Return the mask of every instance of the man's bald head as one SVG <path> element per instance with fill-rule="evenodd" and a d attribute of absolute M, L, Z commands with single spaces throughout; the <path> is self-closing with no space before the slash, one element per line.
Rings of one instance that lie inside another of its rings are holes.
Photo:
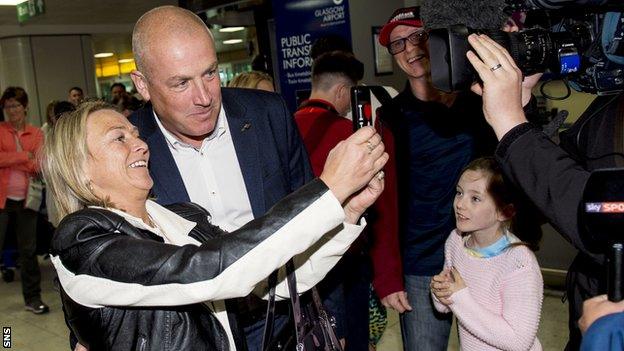
<path fill-rule="evenodd" d="M 208 36 L 212 42 L 212 35 L 206 25 L 197 15 L 190 11 L 179 7 L 171 6 L 162 6 L 153 9 L 142 15 L 136 23 L 133 31 L 132 42 L 134 56 L 137 69 L 146 75 L 150 70 L 150 58 L 152 51 L 161 50 L 165 46 L 172 42 L 178 42 L 203 34 Z"/>

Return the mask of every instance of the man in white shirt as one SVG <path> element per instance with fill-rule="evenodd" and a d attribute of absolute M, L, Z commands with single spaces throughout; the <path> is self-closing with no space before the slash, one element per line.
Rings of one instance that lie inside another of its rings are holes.
<path fill-rule="evenodd" d="M 233 230 L 263 214 L 279 200 L 313 178 L 305 150 L 292 117 L 282 99 L 275 94 L 258 91 L 221 88 L 218 72 L 216 52 L 212 36 L 205 24 L 192 12 L 171 6 L 164 6 L 149 11 L 138 20 L 133 33 L 133 48 L 137 70 L 132 72 L 132 79 L 140 94 L 150 101 L 150 105 L 129 117 L 130 121 L 136 125 L 151 150 L 150 173 L 154 181 L 153 192 L 158 203 L 165 204 L 193 201 L 206 208 L 212 216 L 211 222 L 226 230 Z M 248 347 L 252 350 L 260 348 L 264 324 L 263 310 L 261 306 L 245 325 Z M 228 312 L 236 308 L 228 303 Z"/>

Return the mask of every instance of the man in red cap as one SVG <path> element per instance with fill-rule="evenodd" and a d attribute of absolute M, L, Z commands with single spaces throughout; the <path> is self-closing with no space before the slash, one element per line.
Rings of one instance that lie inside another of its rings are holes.
<path fill-rule="evenodd" d="M 393 99 L 392 106 L 395 111 L 386 114 L 389 118 L 387 122 L 395 136 L 396 144 L 399 204 L 399 226 L 405 283 L 406 297 L 393 295 L 381 300 L 384 305 L 400 310 L 396 306 L 408 301 L 414 309 L 401 313 L 401 326 L 405 350 L 446 350 L 451 326 L 451 319 L 436 312 L 431 302 L 429 285 L 432 276 L 442 271 L 444 260 L 444 245 L 449 233 L 456 227 L 452 209 L 456 183 L 463 168 L 485 148 L 492 152 L 496 143 L 496 138 L 483 120 L 480 97 L 470 92 L 446 94 L 435 89 L 431 82 L 428 46 L 428 33 L 423 27 L 417 6 L 396 10 L 380 33 L 379 41 L 393 56 L 397 64 L 407 75 L 408 81 L 403 92 Z M 493 134 L 485 138 L 476 136 L 474 132 L 478 129 Z M 476 144 L 477 140 L 491 140 L 491 147 Z"/>
<path fill-rule="evenodd" d="M 381 45 L 385 46 L 409 79 L 404 90 L 394 98 L 386 122 L 395 135 L 399 201 L 399 227 L 405 284 L 408 299 L 413 309 L 401 314 L 401 326 L 405 350 L 446 350 L 451 323 L 450 318 L 439 315 L 432 306 L 429 286 L 432 276 L 442 271 L 444 262 L 444 244 L 449 234 L 456 227 L 452 207 L 457 181 L 463 168 L 474 158 L 493 155 L 497 142 L 496 136 L 486 123 L 482 111 L 481 97 L 469 91 L 445 93 L 434 88 L 431 81 L 428 45 L 428 34 L 423 25 L 418 7 L 397 9 L 382 29 L 379 39 Z M 539 74 L 523 81 L 523 89 L 530 91 L 539 78 Z M 393 306 L 393 302 L 381 300 L 386 306 Z M 513 27 L 503 29 L 512 32 Z M 530 102 L 523 100 L 523 106 Z"/>

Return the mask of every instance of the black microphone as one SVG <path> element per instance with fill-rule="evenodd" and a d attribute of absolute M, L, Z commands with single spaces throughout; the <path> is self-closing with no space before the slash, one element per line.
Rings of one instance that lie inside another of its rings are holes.
<path fill-rule="evenodd" d="M 504 11 L 506 4 L 505 0 L 447 0 L 443 1 L 435 0 L 423 0 L 421 5 L 420 12 L 423 23 L 426 29 L 431 29 L 444 28 L 458 24 L 462 24 L 469 28 L 478 29 L 501 29 L 507 21 L 508 16 Z"/>

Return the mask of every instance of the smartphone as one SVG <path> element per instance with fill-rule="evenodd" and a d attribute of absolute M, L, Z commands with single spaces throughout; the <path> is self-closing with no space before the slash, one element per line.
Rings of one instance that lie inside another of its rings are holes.
<path fill-rule="evenodd" d="M 351 97 L 351 102 L 353 129 L 355 131 L 365 126 L 372 126 L 373 124 L 372 108 L 371 103 L 371 92 L 368 86 L 355 86 L 350 89 Z"/>

